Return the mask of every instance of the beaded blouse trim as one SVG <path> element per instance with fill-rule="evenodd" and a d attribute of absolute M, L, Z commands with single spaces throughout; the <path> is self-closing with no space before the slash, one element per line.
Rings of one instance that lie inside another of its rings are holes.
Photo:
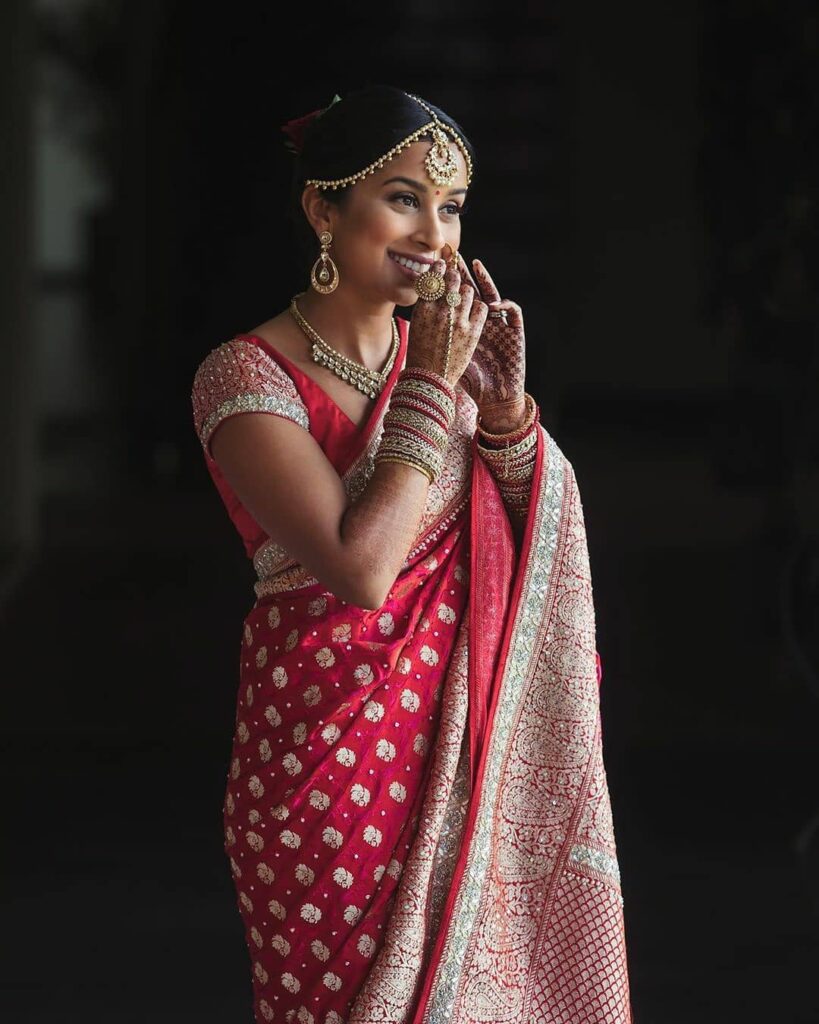
<path fill-rule="evenodd" d="M 212 350 L 201 362 L 194 376 L 192 399 L 195 428 L 200 441 L 207 453 L 212 434 L 221 421 L 235 414 L 247 412 L 259 412 L 276 414 L 291 420 L 309 430 L 309 414 L 293 382 L 271 357 L 257 345 L 236 337 Z"/>
<path fill-rule="evenodd" d="M 309 419 L 303 408 L 296 402 L 280 396 L 246 393 L 230 398 L 224 402 L 208 416 L 203 425 L 201 434 L 202 444 L 206 447 L 216 426 L 223 420 L 237 413 L 255 412 L 273 413 L 290 419 L 309 430 Z"/>

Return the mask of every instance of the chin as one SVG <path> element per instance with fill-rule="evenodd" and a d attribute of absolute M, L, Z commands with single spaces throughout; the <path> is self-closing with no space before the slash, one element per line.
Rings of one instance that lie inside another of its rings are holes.
<path fill-rule="evenodd" d="M 419 296 L 412 283 L 406 286 L 393 289 L 389 300 L 398 306 L 405 307 L 411 307 L 419 300 Z"/>

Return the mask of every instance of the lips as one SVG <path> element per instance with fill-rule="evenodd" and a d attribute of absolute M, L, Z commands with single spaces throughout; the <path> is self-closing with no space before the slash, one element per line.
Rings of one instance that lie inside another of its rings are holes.
<path fill-rule="evenodd" d="M 428 270 L 433 261 L 414 257 L 408 257 L 388 250 L 389 258 L 394 262 L 409 276 L 413 279 L 422 273 Z"/>

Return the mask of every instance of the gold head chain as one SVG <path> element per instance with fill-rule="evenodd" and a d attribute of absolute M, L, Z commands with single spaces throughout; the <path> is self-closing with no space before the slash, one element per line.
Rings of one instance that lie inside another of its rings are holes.
<path fill-rule="evenodd" d="M 454 155 L 449 146 L 450 135 L 461 151 L 465 161 L 467 170 L 467 185 L 471 184 L 472 172 L 472 161 L 464 142 L 456 131 L 440 119 L 424 101 L 415 95 L 406 93 L 430 115 L 431 120 L 414 131 L 369 165 L 354 174 L 336 179 L 307 179 L 304 185 L 314 185 L 322 190 L 342 188 L 353 184 L 380 169 L 406 148 L 423 136 L 428 134 L 432 136 L 432 144 L 425 160 L 425 167 L 430 178 L 434 184 L 441 186 L 451 185 L 457 175 L 457 165 Z"/>

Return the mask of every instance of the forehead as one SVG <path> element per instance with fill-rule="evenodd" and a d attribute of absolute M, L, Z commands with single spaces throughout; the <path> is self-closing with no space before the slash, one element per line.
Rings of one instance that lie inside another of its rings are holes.
<path fill-rule="evenodd" d="M 420 140 L 409 145 L 374 174 L 370 179 L 377 188 L 383 182 L 393 177 L 400 176 L 410 178 L 423 184 L 430 189 L 441 188 L 443 193 L 453 189 L 465 189 L 467 185 L 467 168 L 465 159 L 459 147 L 454 141 L 450 140 L 448 144 L 457 164 L 457 173 L 450 186 L 435 186 L 429 178 L 424 162 L 431 148 L 431 141 Z"/>

